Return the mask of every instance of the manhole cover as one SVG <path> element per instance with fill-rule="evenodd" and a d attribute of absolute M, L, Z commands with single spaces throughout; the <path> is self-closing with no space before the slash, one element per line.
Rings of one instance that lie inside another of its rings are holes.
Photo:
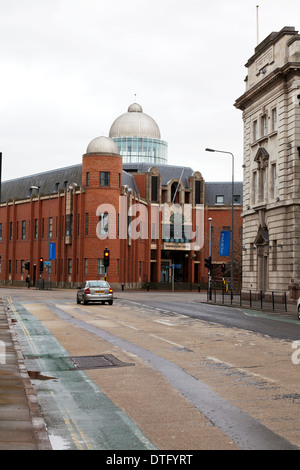
<path fill-rule="evenodd" d="M 133 366 L 134 364 L 130 363 L 126 363 L 121 361 L 114 356 L 110 354 L 104 354 L 106 355 L 86 356 L 82 356 L 70 357 L 71 361 L 73 362 L 76 368 L 82 370 L 102 368 L 115 367 Z"/>

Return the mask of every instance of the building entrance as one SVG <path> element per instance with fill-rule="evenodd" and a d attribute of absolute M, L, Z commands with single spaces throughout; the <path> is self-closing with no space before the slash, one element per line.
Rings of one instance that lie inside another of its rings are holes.
<path fill-rule="evenodd" d="M 261 291 L 266 291 L 268 288 L 268 280 L 269 276 L 268 267 L 269 245 L 269 236 L 267 227 L 259 227 L 258 233 L 255 240 L 255 244 L 257 249 L 257 289 Z"/>
<path fill-rule="evenodd" d="M 161 277 L 160 281 L 165 283 L 166 282 L 171 282 L 171 275 L 172 275 L 170 267 L 171 265 L 171 260 L 162 260 L 161 265 Z"/>

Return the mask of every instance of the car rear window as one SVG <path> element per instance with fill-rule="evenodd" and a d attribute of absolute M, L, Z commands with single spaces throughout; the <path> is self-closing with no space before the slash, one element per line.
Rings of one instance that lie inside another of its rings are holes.
<path fill-rule="evenodd" d="M 89 287 L 95 288 L 96 287 L 107 287 L 109 286 L 107 282 L 103 281 L 92 281 L 94 282 L 89 282 Z"/>

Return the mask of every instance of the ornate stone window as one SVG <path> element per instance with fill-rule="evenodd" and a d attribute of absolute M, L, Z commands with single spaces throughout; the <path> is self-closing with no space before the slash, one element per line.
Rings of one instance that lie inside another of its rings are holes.
<path fill-rule="evenodd" d="M 269 155 L 265 148 L 260 147 L 254 159 L 257 165 L 256 173 L 256 177 L 255 177 L 253 173 L 253 178 L 256 178 L 257 181 L 253 181 L 252 188 L 253 191 L 257 191 L 257 193 L 252 195 L 252 200 L 254 204 L 258 202 L 258 204 L 267 202 L 267 184 L 268 172 L 267 174 L 269 159 Z"/>

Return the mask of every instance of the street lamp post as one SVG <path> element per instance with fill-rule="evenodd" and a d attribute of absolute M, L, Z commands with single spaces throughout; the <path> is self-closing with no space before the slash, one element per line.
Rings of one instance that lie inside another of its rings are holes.
<path fill-rule="evenodd" d="M 212 149 L 211 148 L 207 148 L 204 150 L 211 152 L 223 153 L 231 155 L 232 159 L 232 203 L 231 201 L 232 209 L 232 219 L 231 240 L 231 292 L 233 292 L 233 287 L 234 269 L 233 265 L 234 261 L 234 255 L 233 251 L 234 245 L 234 156 L 231 152 Z"/>

